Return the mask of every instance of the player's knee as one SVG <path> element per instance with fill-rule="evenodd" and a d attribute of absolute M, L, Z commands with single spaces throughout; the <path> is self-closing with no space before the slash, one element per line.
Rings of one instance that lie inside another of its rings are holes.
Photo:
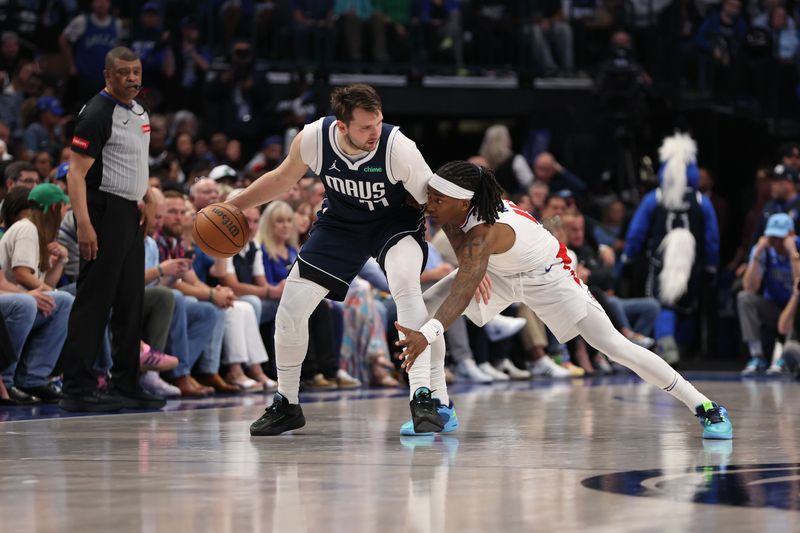
<path fill-rule="evenodd" d="M 275 331 L 276 339 L 280 344 L 289 345 L 295 345 L 302 344 L 307 334 L 308 320 L 309 316 L 297 316 L 284 306 L 280 305 L 275 322 Z"/>

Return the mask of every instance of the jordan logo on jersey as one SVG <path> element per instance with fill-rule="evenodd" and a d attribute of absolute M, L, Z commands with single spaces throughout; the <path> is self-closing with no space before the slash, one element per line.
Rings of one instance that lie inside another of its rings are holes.
<path fill-rule="evenodd" d="M 336 170 L 338 173 L 339 171 L 339 170 L 336 166 L 337 161 L 335 159 L 333 163 L 329 169 L 327 170 Z"/>
<path fill-rule="evenodd" d="M 367 205 L 370 211 L 374 211 L 376 206 L 380 206 L 389 207 L 389 203 L 386 197 L 385 184 L 381 182 L 378 183 L 346 179 L 325 175 L 325 179 L 328 186 L 338 193 L 359 199 L 359 202 Z"/>

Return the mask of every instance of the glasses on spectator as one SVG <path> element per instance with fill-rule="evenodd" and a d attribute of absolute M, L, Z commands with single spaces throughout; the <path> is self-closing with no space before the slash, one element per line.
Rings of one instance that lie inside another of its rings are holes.
<path fill-rule="evenodd" d="M 35 186 L 39 184 L 39 180 L 38 178 L 30 177 L 22 177 L 18 179 L 17 178 L 16 183 L 27 185 L 34 186 Z"/>

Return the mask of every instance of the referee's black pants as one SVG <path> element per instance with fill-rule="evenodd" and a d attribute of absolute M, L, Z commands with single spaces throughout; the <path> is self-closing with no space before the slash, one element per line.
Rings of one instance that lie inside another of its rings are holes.
<path fill-rule="evenodd" d="M 144 287 L 144 230 L 140 223 L 140 212 L 135 201 L 127 200 L 115 195 L 96 190 L 87 190 L 87 201 L 90 220 L 97 234 L 98 250 L 96 260 L 86 262 L 82 258 L 77 283 L 77 294 L 70 314 L 68 335 L 62 352 L 61 361 L 64 373 L 64 392 L 68 394 L 81 394 L 93 391 L 98 384 L 93 366 L 101 347 L 106 326 L 110 324 L 112 339 L 112 382 L 117 390 L 126 394 L 137 390 L 139 373 L 139 351 L 143 320 L 142 310 Z"/>

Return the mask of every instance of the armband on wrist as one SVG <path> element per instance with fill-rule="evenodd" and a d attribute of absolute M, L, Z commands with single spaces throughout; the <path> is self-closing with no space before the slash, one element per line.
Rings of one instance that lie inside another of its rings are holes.
<path fill-rule="evenodd" d="M 444 329 L 440 321 L 434 318 L 435 319 L 431 319 L 422 326 L 419 331 L 425 337 L 429 344 L 431 344 L 439 337 L 444 333 Z"/>
<path fill-rule="evenodd" d="M 208 301 L 213 303 L 213 289 L 209 289 L 208 297 Z"/>
<path fill-rule="evenodd" d="M 164 273 L 162 268 L 160 264 L 158 264 L 157 267 L 158 276 L 159 278 L 164 277 Z"/>

